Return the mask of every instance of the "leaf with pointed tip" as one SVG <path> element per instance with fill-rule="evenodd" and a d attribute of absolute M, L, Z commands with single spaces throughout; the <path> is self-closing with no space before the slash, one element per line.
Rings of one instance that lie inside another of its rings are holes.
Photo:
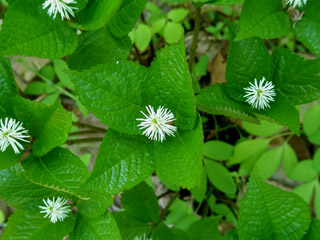
<path fill-rule="evenodd" d="M 0 31 L 0 55 L 7 55 L 34 56 L 45 58 L 61 58 L 73 52 L 77 45 L 77 37 L 76 30 L 69 27 L 67 22 L 58 17 L 54 19 L 47 14 L 47 9 L 42 9 L 43 0 L 16 0 L 8 9 Z"/>
<path fill-rule="evenodd" d="M 266 184 L 255 172 L 250 176 L 247 192 L 240 203 L 240 208 L 238 226 L 239 239 L 250 239 L 281 240 L 283 239 L 298 240 L 302 238 L 308 228 L 311 219 L 308 205 L 299 197 L 295 194 L 281 190 L 273 186 Z"/>
<path fill-rule="evenodd" d="M 320 239 L 320 221 L 315 219 L 312 219 L 312 223 L 311 221 L 310 227 L 307 233 L 304 237 L 303 240 L 313 240 Z"/>

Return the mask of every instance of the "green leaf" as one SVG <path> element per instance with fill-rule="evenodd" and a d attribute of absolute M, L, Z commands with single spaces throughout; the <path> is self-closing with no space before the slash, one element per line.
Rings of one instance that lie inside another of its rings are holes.
<path fill-rule="evenodd" d="M 85 217 L 80 214 L 77 215 L 75 227 L 69 239 L 74 240 L 103 239 L 108 239 L 121 240 L 121 236 L 116 222 L 111 213 L 107 211 L 103 216 L 93 219 L 89 219 Z"/>
<path fill-rule="evenodd" d="M 232 155 L 233 154 L 234 146 L 228 143 L 221 141 L 215 140 L 211 140 L 213 141 L 208 141 L 204 143 L 203 152 L 203 154 L 205 158 L 207 157 L 213 160 L 220 161 L 225 161 L 229 159 Z"/>
<path fill-rule="evenodd" d="M 119 38 L 113 36 L 107 28 L 103 28 L 96 31 L 92 31 L 86 32 L 81 34 L 78 39 L 79 43 L 77 48 L 72 55 L 68 56 L 67 62 L 70 68 L 74 70 L 82 71 L 86 69 L 90 69 L 91 67 L 96 66 L 100 64 L 110 63 L 118 61 L 127 59 L 131 48 L 131 43 L 130 39 L 126 36 Z"/>
<path fill-rule="evenodd" d="M 272 57 L 272 63 L 273 81 L 279 91 L 290 100 L 293 105 L 298 105 L 303 104 L 319 99 L 320 95 L 320 60 L 307 60 L 297 55 L 292 53 L 289 49 L 279 48 L 273 52 Z"/>
<path fill-rule="evenodd" d="M 81 186 L 85 183 L 90 174 L 89 170 L 85 166 L 81 160 L 67 149 L 60 148 L 56 148 L 50 152 L 46 155 L 40 158 L 37 158 L 31 155 L 21 164 L 26 177 L 30 181 L 35 184 L 38 185 L 55 190 L 55 191 L 67 194 L 80 198 L 85 198 L 80 191 Z"/>
<path fill-rule="evenodd" d="M 320 144 L 320 123 L 318 120 L 320 117 L 320 105 L 313 105 L 315 106 L 310 107 L 305 114 L 303 120 L 303 129 L 307 136 L 309 141 L 315 144 Z"/>
<path fill-rule="evenodd" d="M 53 189 L 47 188 L 43 186 L 38 185 L 31 182 L 25 177 L 24 171 L 20 165 L 16 165 L 8 169 L 0 171 L 0 189 L 1 187 L 0 197 L 4 200 L 10 205 L 15 207 L 16 206 L 22 206 L 28 203 L 38 201 L 36 200 L 41 200 L 45 198 L 57 195 L 59 193 Z"/>
<path fill-rule="evenodd" d="M 68 66 L 64 60 L 58 59 L 54 59 L 53 61 L 55 73 L 56 73 L 59 79 L 63 84 L 63 85 L 72 90 L 74 90 L 74 85 L 69 77 L 65 72 L 68 68 Z"/>
<path fill-rule="evenodd" d="M 104 192 L 100 192 L 99 190 L 94 190 L 86 193 L 83 193 L 91 199 L 87 199 L 89 200 L 79 199 L 77 202 L 77 207 L 82 216 L 86 217 L 87 218 L 98 218 L 104 214 L 107 210 L 113 203 L 113 197 L 108 194 Z"/>
<path fill-rule="evenodd" d="M 320 6 L 320 2 L 316 0 L 309 0 L 307 3 L 302 20 L 298 21 L 294 29 L 295 34 L 298 40 L 304 44 L 309 50 L 319 57 L 320 57 L 320 40 L 318 36 L 319 36 L 320 32 L 320 18 L 318 12 L 319 14 Z"/>
<path fill-rule="evenodd" d="M 275 148 L 265 152 L 260 156 L 255 164 L 255 168 L 259 174 L 259 176 L 263 179 L 267 179 L 271 177 L 276 171 L 280 165 L 283 153 L 283 147 L 278 147 L 276 148 Z"/>
<path fill-rule="evenodd" d="M 318 182 L 316 182 L 315 187 L 314 203 L 314 211 L 317 218 L 318 219 L 320 219 L 320 183 Z"/>
<path fill-rule="evenodd" d="M 242 123 L 242 126 L 247 132 L 256 136 L 262 137 L 267 137 L 272 136 L 279 132 L 279 131 L 283 129 L 283 126 L 266 121 L 262 120 L 260 121 L 260 125 L 247 122 L 243 121 Z"/>
<path fill-rule="evenodd" d="M 75 222 L 73 217 L 71 213 L 67 214 L 70 215 L 63 220 L 65 221 L 59 221 L 55 224 L 51 223 L 48 217 L 44 218 L 45 213 L 40 213 L 39 205 L 43 205 L 43 202 L 40 201 L 28 206 L 24 206 L 23 208 L 15 210 L 13 214 L 10 217 L 2 237 L 3 240 L 24 239 L 40 240 L 47 239 L 49 235 L 51 240 L 60 240 L 65 236 L 72 231 Z"/>
<path fill-rule="evenodd" d="M 165 224 L 161 223 L 160 223 L 157 228 L 152 238 L 154 240 L 175 239 L 173 240 L 188 240 L 190 239 L 186 234 L 185 232 L 179 229 L 173 228 L 175 227 L 171 228 L 167 227 Z"/>
<path fill-rule="evenodd" d="M 191 191 L 192 195 L 197 202 L 202 203 L 203 200 L 205 199 L 207 190 L 207 176 L 204 168 L 202 166 L 202 172 L 201 176 L 202 176 L 201 180 L 200 185 L 201 186 L 193 188 L 189 191 Z"/>
<path fill-rule="evenodd" d="M 231 42 L 228 55 L 228 60 L 226 70 L 226 75 L 227 85 L 230 96 L 236 100 L 240 101 L 245 102 L 245 97 L 244 99 L 245 92 L 244 88 L 246 88 L 250 86 L 249 82 L 254 83 L 255 79 L 259 82 L 264 76 L 268 82 L 270 80 L 271 58 L 266 47 L 261 39 L 257 38 L 251 38 L 240 41 L 235 41 Z M 274 104 L 271 103 L 272 108 Z"/>
<path fill-rule="evenodd" d="M 85 187 L 89 190 L 99 189 L 112 194 L 117 194 L 124 189 L 130 188 L 136 185 L 148 176 L 154 171 L 153 152 L 153 145 L 147 138 L 140 136 L 134 136 L 125 134 L 121 134 L 109 129 L 102 143 L 101 143 L 97 158 L 93 171 L 87 182 Z"/>
<path fill-rule="evenodd" d="M 290 23 L 289 19 L 287 15 L 284 11 L 281 11 L 281 2 L 277 0 L 246 0 L 243 6 L 242 12 L 240 18 L 240 30 L 236 40 L 239 40 L 255 36 L 257 37 L 269 39 L 272 38 L 279 38 L 287 34 L 290 30 Z"/>
<path fill-rule="evenodd" d="M 307 233 L 303 238 L 303 240 L 311 240 L 320 239 L 320 221 L 315 219 L 311 219 L 313 220 L 311 221 L 309 229 Z"/>
<path fill-rule="evenodd" d="M 19 93 L 11 67 L 10 63 L 8 59 L 3 57 L 0 57 L 0 87 L 1 85 L 0 92 L 0 105 L 3 109 L 6 112 L 11 115 L 12 111 L 11 103 L 10 103 L 9 99 L 13 97 L 18 96 Z"/>
<path fill-rule="evenodd" d="M 47 14 L 47 10 L 42 9 L 42 5 L 43 1 L 39 0 L 16 0 L 8 9 L 0 31 L 0 55 L 7 55 L 34 56 L 45 58 L 61 58 L 73 52 L 77 44 L 77 39 L 76 31 L 68 26 L 67 22 L 58 17 L 54 19 Z"/>
<path fill-rule="evenodd" d="M 122 2 L 122 0 L 112 0 L 114 1 L 106 0 L 98 0 L 100 1 L 93 0 L 89 0 L 89 1 L 87 5 L 83 10 L 79 12 L 79 21 L 81 25 L 81 29 L 86 30 L 96 30 L 100 28 L 109 22 L 119 8 Z"/>
<path fill-rule="evenodd" d="M 159 207 L 157 199 L 154 192 L 153 188 L 146 183 L 142 181 L 140 184 L 128 190 L 125 190 L 122 194 L 121 202 L 128 215 L 132 216 L 139 221 L 148 223 L 149 222 L 157 222 L 159 219 Z"/>
<path fill-rule="evenodd" d="M 296 164 L 289 176 L 292 179 L 298 181 L 310 181 L 314 179 L 317 175 L 317 173 L 314 169 L 312 165 L 313 165 L 313 161 L 311 160 L 303 160 Z"/>
<path fill-rule="evenodd" d="M 137 220 L 129 215 L 128 215 L 126 211 L 121 211 L 123 212 L 114 212 L 113 215 L 116 221 L 119 228 L 121 234 L 122 240 L 132 240 L 136 237 L 139 236 L 148 236 L 151 230 L 148 225 L 148 224 L 137 221 Z"/>
<path fill-rule="evenodd" d="M 283 169 L 285 172 L 287 176 L 291 176 L 290 175 L 293 169 L 298 162 L 298 159 L 295 152 L 291 146 L 287 143 L 284 143 L 283 148 L 284 146 L 283 154 L 283 158 L 282 165 Z"/>
<path fill-rule="evenodd" d="M 309 204 L 310 204 L 311 200 L 314 190 L 316 181 L 311 181 L 313 182 L 308 182 L 304 184 L 301 184 L 294 188 L 292 192 L 296 193 L 299 196 L 306 202 Z"/>
<path fill-rule="evenodd" d="M 196 222 L 192 223 L 189 227 L 187 231 L 188 235 L 190 236 L 192 240 L 208 240 L 217 239 L 217 240 L 222 238 L 220 231 L 218 229 L 218 225 L 221 219 L 221 216 L 211 216 L 202 219 Z"/>
<path fill-rule="evenodd" d="M 182 22 L 189 13 L 190 12 L 186 9 L 182 8 L 175 8 L 177 9 L 173 9 L 168 12 L 168 19 L 172 20 L 174 22 L 178 23 Z"/>
<path fill-rule="evenodd" d="M 109 28 L 112 34 L 118 37 L 122 37 L 127 35 L 134 27 L 142 12 L 147 2 L 147 0 L 123 0 L 123 2 L 118 12 L 114 15 L 109 24 Z M 107 3 L 110 0 L 106 0 Z"/>
<path fill-rule="evenodd" d="M 219 190 L 227 194 L 234 194 L 237 190 L 237 188 L 230 173 L 227 168 L 226 168 L 221 164 L 217 163 L 217 162 L 204 159 L 205 168 L 209 179 L 212 184 Z"/>
<path fill-rule="evenodd" d="M 301 198 L 294 194 L 279 189 L 271 185 L 266 184 L 262 179 L 258 177 L 256 173 L 253 173 L 249 180 L 248 189 L 244 197 L 240 203 L 240 207 L 238 227 L 239 239 L 253 239 L 280 240 L 284 239 L 297 240 L 301 239 L 307 229 L 309 228 L 310 218 L 309 206 Z"/>
<path fill-rule="evenodd" d="M 14 111 L 18 119 L 24 123 L 25 128 L 29 131 L 32 136 L 36 138 L 33 144 L 33 154 L 36 156 L 40 156 L 44 155 L 54 148 L 61 145 L 67 141 L 68 137 L 68 133 L 72 125 L 70 114 L 61 106 L 60 102 L 56 102 L 56 103 L 52 105 L 48 105 L 41 103 L 22 98 L 13 98 Z"/>
<path fill-rule="evenodd" d="M 235 229 L 233 229 L 225 235 L 224 234 L 223 240 L 239 240 L 237 229 L 233 228 Z"/>
<path fill-rule="evenodd" d="M 40 95 L 46 93 L 50 93 L 50 90 L 49 92 L 45 91 L 48 89 L 51 90 L 51 87 L 46 84 L 45 82 L 35 81 L 30 83 L 29 83 L 26 88 L 25 87 L 24 93 L 30 95 Z M 55 91 L 54 88 L 53 90 Z"/>
<path fill-rule="evenodd" d="M 157 175 L 167 183 L 189 189 L 198 186 L 201 180 L 202 153 L 203 141 L 203 132 L 200 117 L 198 117 L 198 120 L 194 129 L 189 131 L 183 131 L 181 130 L 177 132 L 175 137 L 170 137 L 164 143 L 155 142 L 155 160 Z"/>
<path fill-rule="evenodd" d="M 260 123 L 249 111 L 249 107 L 243 103 L 235 101 L 229 96 L 226 90 L 226 84 L 216 84 L 206 88 L 202 90 L 200 94 L 196 96 L 196 100 L 197 108 L 200 111 L 206 112 L 215 115 L 223 115 L 237 119 L 245 120 L 246 121 L 256 123 Z"/>
<path fill-rule="evenodd" d="M 317 149 L 315 153 L 314 152 L 313 161 L 313 167 L 319 174 L 320 172 L 320 149 Z"/>
<path fill-rule="evenodd" d="M 184 30 L 181 24 L 173 22 L 167 22 L 167 23 L 164 28 L 163 33 L 163 35 L 167 43 L 171 44 L 172 43 L 176 43 L 180 41 L 182 37 Z"/>
<path fill-rule="evenodd" d="M 152 36 L 151 30 L 149 26 L 141 23 L 142 24 L 139 24 L 137 28 L 134 32 L 135 34 L 135 38 L 134 42 L 136 45 L 138 49 L 138 50 L 143 51 L 147 48 L 151 40 Z"/>
<path fill-rule="evenodd" d="M 9 168 L 15 164 L 22 156 L 24 152 L 25 151 L 21 151 L 20 154 L 15 154 L 13 148 L 10 146 L 8 146 L 8 147 L 4 152 L 0 151 L 0 160 L 1 158 L 0 165 L 0 170 Z"/>

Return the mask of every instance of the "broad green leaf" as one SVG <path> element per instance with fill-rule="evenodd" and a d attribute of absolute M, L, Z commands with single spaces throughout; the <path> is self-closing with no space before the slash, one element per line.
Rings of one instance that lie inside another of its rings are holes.
<path fill-rule="evenodd" d="M 153 188 L 147 184 L 147 183 L 143 182 L 138 185 L 128 190 L 125 190 L 122 194 L 121 202 L 128 215 L 132 216 L 139 221 L 148 223 L 149 222 L 157 222 L 159 219 L 159 207 L 157 199 L 154 192 Z"/>
<path fill-rule="evenodd" d="M 246 104 L 232 100 L 228 94 L 226 90 L 226 84 L 216 84 L 206 88 L 202 90 L 200 94 L 196 96 L 196 100 L 197 108 L 200 111 L 206 112 L 215 115 L 223 115 L 237 119 L 245 120 L 246 121 L 255 123 L 259 123 L 259 120 L 254 117 L 250 112 L 249 108 Z"/>
<path fill-rule="evenodd" d="M 309 141 L 315 144 L 320 144 L 320 122 L 316 120 L 320 118 L 320 105 L 315 105 L 311 107 L 310 107 L 305 114 L 303 120 L 303 129 L 306 134 L 308 137 Z"/>
<path fill-rule="evenodd" d="M 293 192 L 300 196 L 303 200 L 309 204 L 310 204 L 311 199 L 314 191 L 316 181 L 311 181 L 313 182 L 309 182 L 302 184 L 299 185 L 293 189 Z"/>
<path fill-rule="evenodd" d="M 28 100 L 23 98 L 16 98 L 13 100 L 14 110 L 15 114 L 19 120 L 23 122 L 25 127 L 29 131 L 32 136 L 36 138 L 33 144 L 33 154 L 36 156 L 42 156 L 44 155 L 54 148 L 61 145 L 67 141 L 68 137 L 68 133 L 72 125 L 70 114 L 61 106 L 60 102 L 50 105 Z"/>
<path fill-rule="evenodd" d="M 270 142 L 270 140 L 266 139 L 258 139 L 254 140 L 248 140 L 241 142 L 235 146 L 233 155 L 228 163 L 228 165 L 232 165 L 241 163 L 248 160 L 255 159 L 255 161 L 260 157 L 262 153 L 266 151 Z"/>
<path fill-rule="evenodd" d="M 162 31 L 166 23 L 166 19 L 162 18 L 152 23 L 151 27 L 151 31 L 153 35 L 154 34 L 158 33 Z"/>
<path fill-rule="evenodd" d="M 151 230 L 148 225 L 147 223 L 143 223 L 138 221 L 134 218 L 127 214 L 125 210 L 120 212 L 114 212 L 113 215 L 116 221 L 119 228 L 121 234 L 122 240 L 132 240 L 136 238 L 134 237 L 139 237 L 148 236 Z"/>
<path fill-rule="evenodd" d="M 112 34 L 118 37 L 122 37 L 127 35 L 134 27 L 142 12 L 147 2 L 147 0 L 123 0 L 123 2 L 119 10 L 113 17 L 110 22 L 108 26 Z M 111 0 L 105 0 L 108 2 Z"/>
<path fill-rule="evenodd" d="M 124 189 L 127 189 L 136 185 L 149 176 L 154 171 L 153 152 L 153 144 L 146 138 L 142 136 L 133 136 L 125 134 L 121 134 L 109 129 L 100 147 L 95 165 L 93 171 L 86 184 L 86 188 L 89 190 L 99 189 L 112 194 L 117 194 Z"/>
<path fill-rule="evenodd" d="M 132 134 L 139 134 L 140 130 L 137 126 L 139 122 L 135 119 L 143 117 L 140 111 L 145 110 L 144 107 L 149 104 L 144 97 L 145 95 L 145 83 L 147 80 L 147 69 L 144 67 L 133 62 L 125 61 L 120 61 L 118 64 L 116 63 L 94 67 L 89 70 L 81 72 L 72 71 L 68 72 L 80 97 L 80 101 L 94 114 L 111 128 L 120 132 Z"/>
<path fill-rule="evenodd" d="M 303 240 L 313 240 L 320 239 L 320 221 L 315 219 L 311 219 L 313 220 L 311 221 L 309 229 L 307 233 L 303 238 Z"/>
<path fill-rule="evenodd" d="M 162 223 L 160 223 L 157 228 L 153 236 L 152 237 L 153 240 L 162 240 L 166 239 L 183 240 L 188 240 L 190 239 L 185 232 L 179 229 L 177 229 L 174 227 L 170 228 L 164 224 Z"/>
<path fill-rule="evenodd" d="M 178 44 L 172 44 L 159 51 L 156 58 L 149 69 L 150 78 L 146 83 L 148 100 L 149 104 L 156 107 L 160 105 L 164 106 L 171 110 L 174 114 L 176 119 L 175 124 L 179 129 L 186 130 L 190 130 L 194 128 L 196 122 L 197 116 L 195 105 L 195 100 L 192 85 L 192 81 L 186 60 L 184 41 L 182 41 Z"/>
<path fill-rule="evenodd" d="M 54 19 L 47 14 L 47 9 L 42 9 L 43 0 L 16 0 L 8 9 L 0 31 L 0 55 L 7 55 L 34 56 L 45 58 L 61 58 L 73 52 L 77 44 L 76 31 L 68 26 L 67 22 L 58 17 Z"/>
<path fill-rule="evenodd" d="M 130 40 L 127 36 L 119 38 L 113 36 L 107 28 L 103 28 L 96 31 L 92 31 L 86 32 L 81 34 L 78 38 L 79 43 L 77 48 L 68 58 L 67 62 L 70 68 L 74 70 L 82 71 L 86 69 L 90 69 L 91 67 L 96 66 L 100 64 L 110 63 L 114 63 L 118 61 L 127 59 L 131 46 Z"/>
<path fill-rule="evenodd" d="M 7 149 L 4 152 L 0 151 L 0 170 L 9 168 L 15 164 L 22 156 L 24 152 L 25 151 L 21 151 L 20 154 L 15 154 L 13 148 L 9 145 Z"/>
<path fill-rule="evenodd" d="M 314 169 L 312 165 L 313 164 L 312 160 L 303 160 L 296 164 L 294 168 L 292 170 L 289 176 L 289 178 L 290 178 L 297 181 L 310 181 L 314 179 L 317 175 L 317 173 Z"/>
<path fill-rule="evenodd" d="M 53 61 L 55 73 L 56 73 L 59 79 L 63 84 L 63 85 L 72 90 L 74 90 L 74 85 L 69 77 L 65 72 L 68 68 L 68 66 L 64 60 L 58 59 L 54 59 Z"/>
<path fill-rule="evenodd" d="M 55 92 L 55 89 L 50 86 L 44 82 L 36 81 L 29 83 L 26 88 L 25 87 L 24 93 L 30 95 L 37 95 L 46 94 L 50 93 Z"/>
<path fill-rule="evenodd" d="M 293 103 L 291 104 L 297 105 L 304 104 L 319 99 L 320 95 L 320 60 L 307 60 L 297 55 L 292 53 L 289 49 L 279 48 L 273 52 L 272 57 L 272 63 L 273 81 L 277 89 Z"/>
<path fill-rule="evenodd" d="M 313 161 L 313 167 L 319 174 L 320 172 L 320 149 L 317 149 L 315 153 L 314 152 Z"/>
<path fill-rule="evenodd" d="M 143 51 L 147 48 L 151 40 L 152 36 L 151 30 L 149 26 L 145 24 L 139 24 L 137 28 L 134 32 L 135 34 L 135 38 L 134 42 L 136 45 L 138 49 L 138 50 Z"/>
<path fill-rule="evenodd" d="M 78 198 L 87 199 L 80 191 L 81 186 L 85 183 L 90 174 L 89 170 L 85 166 L 81 160 L 67 149 L 60 148 L 56 148 L 50 152 L 46 155 L 40 158 L 37 158 L 31 155 L 21 164 L 26 176 L 28 180 L 37 185 L 52 189 L 58 192 L 69 194 Z"/>
<path fill-rule="evenodd" d="M 289 19 L 287 15 L 284 11 L 281 11 L 281 2 L 278 0 L 246 0 L 243 6 L 240 18 L 240 30 L 236 39 L 239 40 L 255 36 L 257 37 L 269 39 L 282 37 L 290 31 L 290 23 Z"/>
<path fill-rule="evenodd" d="M 202 219 L 196 222 L 192 223 L 189 227 L 187 231 L 188 235 L 190 236 L 192 240 L 208 240 L 217 239 L 217 240 L 222 238 L 220 231 L 218 229 L 218 225 L 221 219 L 221 216 L 211 216 Z"/>
<path fill-rule="evenodd" d="M 239 238 L 238 234 L 237 229 L 233 228 L 235 229 L 233 229 L 225 235 L 224 234 L 223 240 L 238 240 Z"/>
<path fill-rule="evenodd" d="M 291 146 L 287 143 L 284 143 L 283 148 L 284 148 L 283 153 L 283 158 L 282 165 L 283 169 L 285 172 L 287 176 L 291 176 L 290 175 L 293 169 L 298 162 L 298 159 L 295 152 Z"/>
<path fill-rule="evenodd" d="M 189 189 L 200 185 L 201 177 L 202 156 L 203 140 L 203 132 L 200 117 L 198 117 L 198 120 L 194 129 L 189 131 L 183 131 L 181 130 L 177 132 L 175 137 L 171 137 L 162 143 L 156 142 L 155 143 L 154 149 L 156 169 L 157 175 L 162 179 L 171 184 Z"/>
<path fill-rule="evenodd" d="M 163 31 L 163 35 L 167 43 L 171 44 L 172 43 L 176 43 L 180 41 L 182 37 L 184 30 L 181 24 L 169 21 L 165 26 Z"/>
<path fill-rule="evenodd" d="M 245 102 L 245 92 L 244 88 L 246 88 L 250 86 L 249 82 L 254 84 L 255 78 L 259 82 L 264 76 L 268 82 L 270 80 L 271 58 L 266 47 L 261 39 L 257 38 L 251 38 L 243 40 L 231 42 L 228 54 L 228 60 L 226 70 L 226 75 L 227 85 L 230 97 L 231 97 L 239 101 Z M 273 107 L 274 103 L 271 103 L 270 107 Z"/>
<path fill-rule="evenodd" d="M 207 190 L 207 175 L 204 168 L 202 168 L 201 180 L 200 185 L 201 186 L 193 188 L 189 191 L 191 191 L 192 195 L 197 202 L 202 203 L 203 200 L 205 199 Z"/>
<path fill-rule="evenodd" d="M 65 236 L 72 231 L 75 222 L 73 217 L 70 212 L 67 217 L 63 221 L 59 221 L 55 224 L 51 223 L 48 217 L 44 218 L 45 214 L 40 212 L 39 206 L 43 205 L 43 201 L 40 201 L 16 210 L 14 212 L 10 217 L 2 237 L 3 240 L 23 239 L 38 240 L 48 239 L 48 235 L 53 240 L 60 240 Z"/>
<path fill-rule="evenodd" d="M 219 190 L 227 194 L 234 194 L 237 190 L 237 188 L 231 174 L 230 173 L 227 168 L 226 168 L 221 164 L 218 163 L 214 161 L 204 159 L 205 168 L 209 179 L 212 184 Z"/>
<path fill-rule="evenodd" d="M 310 218 L 309 206 L 299 197 L 293 193 L 286 192 L 266 183 L 253 172 L 249 180 L 248 189 L 244 197 L 240 202 L 240 208 L 238 226 L 239 240 L 243 239 L 247 240 L 251 239 L 280 240 L 286 239 L 291 240 L 297 240 L 301 239 L 308 228 L 311 219 Z"/>
<path fill-rule="evenodd" d="M 304 44 L 309 50 L 319 57 L 320 57 L 320 40 L 318 36 L 319 36 L 320 32 L 320 17 L 318 13 L 319 13 L 320 7 L 320 2 L 316 0 L 309 0 L 307 3 L 302 20 L 298 21 L 294 29 L 294 31 L 296 35 L 298 40 Z"/>
<path fill-rule="evenodd" d="M 93 219 L 89 219 L 82 215 L 78 214 L 76 219 L 76 223 L 72 233 L 68 239 L 73 240 L 104 239 L 121 240 L 121 236 L 116 222 L 111 213 L 107 211 L 103 216 Z"/>
<path fill-rule="evenodd" d="M 314 211 L 316 216 L 319 221 L 320 219 L 320 183 L 318 182 L 316 182 L 315 187 L 314 203 Z"/>
<path fill-rule="evenodd" d="M 277 124 L 272 123 L 264 120 L 261 120 L 259 126 L 258 124 L 254 124 L 247 122 L 243 121 L 242 123 L 242 127 L 249 133 L 260 137 L 260 136 L 267 137 L 274 135 L 280 131 L 284 127 Z"/>
<path fill-rule="evenodd" d="M 215 140 L 211 140 L 213 141 L 208 141 L 204 143 L 203 152 L 204 158 L 208 158 L 207 157 L 213 160 L 220 161 L 224 161 L 229 160 L 229 159 L 232 155 L 233 154 L 234 146 L 228 143 L 221 141 Z"/>
<path fill-rule="evenodd" d="M 0 186 L 1 190 L 0 195 L 1 199 L 5 200 L 9 205 L 14 206 L 22 206 L 28 203 L 38 201 L 36 200 L 41 200 L 48 197 L 59 195 L 59 193 L 53 189 L 38 185 L 31 182 L 26 178 L 23 168 L 19 165 L 15 165 L 8 169 L 0 171 Z"/>
<path fill-rule="evenodd" d="M 172 20 L 174 22 L 178 23 L 184 20 L 185 18 L 189 13 L 190 12 L 186 9 L 182 8 L 175 8 L 177 9 L 173 9 L 168 12 L 168 19 Z"/>
<path fill-rule="evenodd" d="M 95 190 L 84 193 L 90 199 L 79 199 L 77 202 L 77 207 L 81 215 L 87 218 L 98 218 L 104 214 L 107 210 L 113 203 L 113 199 L 112 196 L 104 192 L 100 192 L 99 190 Z"/>
<path fill-rule="evenodd" d="M 12 108 L 9 99 L 13 97 L 18 96 L 19 93 L 11 67 L 10 63 L 8 59 L 3 57 L 0 57 L 0 87 L 1 85 L 0 92 L 0 105 L 3 109 L 4 111 L 8 113 L 8 116 L 12 115 Z M 3 44 L 2 42 L 1 45 Z"/>
<path fill-rule="evenodd" d="M 265 152 L 260 156 L 255 164 L 255 168 L 259 174 L 259 176 L 263 179 L 267 179 L 271 177 L 276 171 L 280 165 L 281 160 L 283 155 L 283 147 L 279 147 L 275 148 Z"/>
<path fill-rule="evenodd" d="M 96 30 L 100 28 L 109 22 L 119 8 L 122 2 L 122 0 L 98 0 L 100 1 L 93 0 L 89 0 L 88 4 L 87 5 L 83 10 L 79 12 L 79 22 L 81 25 L 81 29 L 88 30 Z"/>

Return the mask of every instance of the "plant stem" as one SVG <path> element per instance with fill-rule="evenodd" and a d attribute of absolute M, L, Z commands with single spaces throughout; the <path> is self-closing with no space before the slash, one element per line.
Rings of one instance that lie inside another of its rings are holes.
<path fill-rule="evenodd" d="M 169 209 L 173 203 L 176 199 L 177 198 L 179 197 L 179 192 L 175 192 L 175 193 L 167 205 L 161 213 L 159 219 L 159 221 L 155 223 L 151 226 L 152 230 L 149 235 L 148 238 L 151 238 L 159 224 L 165 219 L 166 215 L 169 210 Z"/>
<path fill-rule="evenodd" d="M 281 133 L 274 136 L 270 137 L 270 141 L 271 140 L 282 137 L 282 136 L 295 135 L 291 132 L 284 132 L 286 133 Z"/>
<path fill-rule="evenodd" d="M 200 27 L 201 8 L 202 7 L 196 7 L 195 25 L 194 28 L 192 44 L 190 52 L 189 62 L 188 64 L 190 73 L 191 71 L 192 73 L 193 63 L 194 65 L 194 60 L 196 53 L 197 46 L 199 33 Z"/>
<path fill-rule="evenodd" d="M 105 132 L 108 130 L 98 127 L 88 124 L 77 122 L 72 122 L 72 125 L 80 128 L 86 128 L 91 129 L 98 132 Z"/>
<path fill-rule="evenodd" d="M 216 132 L 215 131 L 216 137 L 216 139 L 219 140 L 219 126 L 215 115 L 213 115 L 214 122 L 215 126 L 215 130 Z"/>
<path fill-rule="evenodd" d="M 100 142 L 104 139 L 102 138 L 86 138 L 88 139 L 83 139 L 69 140 L 65 143 L 68 145 L 71 145 L 83 143 L 99 142 Z"/>
<path fill-rule="evenodd" d="M 80 131 L 72 132 L 68 135 L 71 136 L 84 135 L 88 134 L 101 133 L 95 130 L 87 130 L 85 131 Z"/>

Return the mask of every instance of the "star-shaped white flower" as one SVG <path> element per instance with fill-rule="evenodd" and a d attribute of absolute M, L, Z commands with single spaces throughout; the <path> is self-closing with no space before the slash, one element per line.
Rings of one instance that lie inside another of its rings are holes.
<path fill-rule="evenodd" d="M 73 16 L 74 18 L 74 14 L 73 9 L 77 9 L 79 8 L 67 6 L 69 5 L 67 4 L 76 4 L 77 2 L 73 0 L 46 0 L 42 5 L 43 9 L 45 9 L 49 6 L 48 13 L 50 17 L 52 14 L 54 19 L 59 11 L 60 14 L 63 21 L 64 18 L 70 19 L 69 16 L 69 14 Z"/>
<path fill-rule="evenodd" d="M 24 151 L 24 147 L 17 141 L 30 142 L 24 138 L 27 138 L 30 136 L 25 135 L 29 132 L 22 126 L 23 124 L 16 120 L 11 118 L 10 119 L 6 118 L 5 117 L 4 123 L 2 119 L 0 119 L 0 149 L 3 153 L 6 150 L 9 145 L 11 145 L 16 155 L 20 153 L 19 148 Z"/>
<path fill-rule="evenodd" d="M 137 235 L 134 240 L 152 240 L 152 238 L 150 238 L 150 239 L 146 237 L 146 234 L 143 234 L 143 235 L 139 237 Z"/>
<path fill-rule="evenodd" d="M 295 6 L 301 7 L 302 5 L 307 3 L 307 0 L 286 0 L 286 4 L 293 5 L 293 7 L 297 7 Z"/>
<path fill-rule="evenodd" d="M 244 97 L 249 104 L 254 108 L 258 109 L 258 110 L 266 108 L 270 108 L 269 102 L 274 100 L 273 96 L 277 96 L 276 95 L 272 82 L 266 82 L 264 85 L 265 77 L 263 77 L 260 81 L 258 86 L 257 79 L 255 79 L 255 84 L 250 83 L 250 87 L 246 88 L 244 88 L 246 94 Z"/>
<path fill-rule="evenodd" d="M 174 115 L 170 110 L 161 106 L 157 109 L 157 112 L 155 112 L 153 107 L 149 105 L 150 106 L 146 106 L 147 112 L 148 110 L 148 115 L 146 115 L 142 110 L 141 113 L 146 117 L 142 119 L 135 119 L 142 122 L 138 125 L 139 129 L 145 129 L 143 133 L 143 135 L 147 136 L 150 139 L 162 142 L 165 140 L 165 135 L 174 136 L 174 132 L 178 129 L 177 128 L 176 126 L 171 125 L 171 123 L 175 120 Z"/>
<path fill-rule="evenodd" d="M 38 207 L 44 210 L 39 212 L 42 213 L 46 213 L 46 216 L 45 214 L 44 218 L 49 217 L 51 222 L 54 223 L 56 223 L 59 219 L 59 221 L 63 221 L 68 215 L 69 212 L 71 212 L 70 206 L 66 205 L 67 201 L 67 199 L 58 197 L 55 201 L 55 197 L 54 196 L 52 202 L 48 197 L 47 201 L 43 199 L 45 206 L 40 206 Z"/>

